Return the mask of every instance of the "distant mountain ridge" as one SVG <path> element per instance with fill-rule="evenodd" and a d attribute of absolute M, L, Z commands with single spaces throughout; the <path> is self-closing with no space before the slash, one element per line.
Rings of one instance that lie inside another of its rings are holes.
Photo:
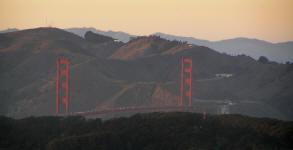
<path fill-rule="evenodd" d="M 258 60 L 260 56 L 266 56 L 270 61 L 274 61 L 280 63 L 293 62 L 293 42 L 291 41 L 279 43 L 273 43 L 257 39 L 251 39 L 242 37 L 224 40 L 216 41 L 211 41 L 189 37 L 178 36 L 158 32 L 150 35 L 161 36 L 159 37 L 169 40 L 185 41 L 191 44 L 208 47 L 222 53 L 226 53 L 230 55 L 239 55 L 243 54 L 251 57 Z M 80 37 L 84 37 L 85 33 L 88 31 L 106 36 L 108 36 L 126 43 L 133 38 L 138 36 L 132 35 L 124 32 L 118 31 L 104 31 L 100 30 L 90 27 L 84 27 L 82 28 L 68 28 L 63 30 L 68 31 L 80 36 Z M 4 33 L 18 31 L 18 29 L 13 28 L 1 31 L 0 33 Z"/>
<path fill-rule="evenodd" d="M 243 37 L 217 41 L 211 41 L 189 37 L 177 36 L 158 32 L 150 35 L 160 36 L 162 38 L 169 40 L 185 41 L 189 43 L 189 44 L 193 44 L 201 46 L 205 46 L 213 49 L 217 51 L 222 53 L 226 53 L 230 55 L 239 55 L 243 54 L 251 57 L 258 61 L 260 56 L 266 56 L 270 61 L 274 61 L 280 63 L 293 62 L 293 41 L 278 43 L 273 43 L 257 39 L 251 39 Z M 129 41 L 132 38 L 137 36 L 131 35 L 124 32 L 108 31 L 104 31 L 93 28 L 70 28 L 68 29 L 64 29 L 70 32 L 74 33 L 82 37 L 83 37 L 86 31 L 90 31 L 117 39 L 125 43 Z"/>
<path fill-rule="evenodd" d="M 237 38 L 218 41 L 212 42 L 212 41 L 197 39 L 192 37 L 188 37 L 176 36 L 157 32 L 159 33 L 157 33 L 152 34 L 169 40 L 187 41 L 188 43 L 197 45 L 204 46 L 211 48 L 217 51 L 222 53 L 226 53 L 230 55 L 240 55 L 242 54 L 247 55 L 257 60 L 260 56 L 264 56 L 268 58 L 269 60 L 274 61 L 280 63 L 293 62 L 293 42 L 289 41 L 290 42 L 276 43 L 272 43 L 265 41 L 256 39 L 242 38 Z"/>
<path fill-rule="evenodd" d="M 135 35 L 131 35 L 127 33 L 123 32 L 115 31 L 104 31 L 93 28 L 89 28 L 83 27 L 85 28 L 69 28 L 65 29 L 66 31 L 71 32 L 82 37 L 84 37 L 84 36 L 87 31 L 91 31 L 91 32 L 107 36 L 111 37 L 115 39 L 117 39 L 125 43 L 129 41 L 131 37 L 136 37 Z"/>
<path fill-rule="evenodd" d="M 5 30 L 1 30 L 0 33 L 7 33 L 11 32 L 20 31 L 18 29 L 14 28 L 9 28 Z"/>

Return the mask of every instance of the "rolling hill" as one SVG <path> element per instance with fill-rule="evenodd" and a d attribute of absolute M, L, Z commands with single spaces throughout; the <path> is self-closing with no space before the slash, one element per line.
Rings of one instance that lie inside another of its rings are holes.
<path fill-rule="evenodd" d="M 233 102 L 233 106 L 229 106 L 229 113 L 238 113 L 260 117 L 270 117 L 288 120 L 293 120 L 293 114 L 292 110 L 293 104 L 292 97 L 293 64 L 279 64 L 271 62 L 259 62 L 245 55 L 232 56 L 223 54 L 206 47 L 188 44 L 184 42 L 171 41 L 155 36 L 149 36 L 137 37 L 126 43 L 116 42 L 112 38 L 90 32 L 83 38 L 75 34 L 56 28 L 38 28 L 0 34 L 0 80 L 1 114 L 13 117 L 24 117 L 32 115 L 53 115 L 55 111 L 55 90 L 56 58 L 68 58 L 70 62 L 70 111 L 75 112 L 96 109 L 132 106 L 141 106 L 176 105 L 177 101 L 179 82 L 180 57 L 193 58 L 193 83 L 192 96 L 195 106 L 206 107 L 209 113 L 218 113 L 218 109 L 221 109 L 222 105 L 216 106 L 217 109 L 209 108 L 217 101 L 229 100 Z M 227 73 L 233 74 L 232 78 L 216 78 L 214 74 Z"/>
<path fill-rule="evenodd" d="M 199 39 L 193 37 L 189 37 L 177 36 L 158 32 L 150 35 L 160 36 L 162 38 L 173 41 L 174 40 L 181 41 L 185 41 L 191 44 L 208 47 L 217 51 L 221 53 L 224 53 L 235 56 L 244 54 L 253 58 L 256 60 L 258 60 L 260 56 L 266 56 L 269 60 L 274 61 L 280 63 L 293 62 L 293 42 L 291 41 L 279 43 L 273 43 L 257 39 L 251 39 L 243 37 L 217 41 L 211 41 Z M 87 31 L 91 31 L 98 34 L 103 35 L 117 39 L 125 43 L 129 42 L 133 38 L 137 37 L 136 35 L 132 35 L 124 32 L 118 31 L 106 31 L 98 30 L 94 28 L 89 28 L 83 27 L 85 28 L 68 28 L 63 30 L 69 31 L 81 37 L 85 37 L 84 36 Z M 18 29 L 13 28 L 1 31 L 0 32 L 1 33 L 11 32 L 18 31 Z"/>

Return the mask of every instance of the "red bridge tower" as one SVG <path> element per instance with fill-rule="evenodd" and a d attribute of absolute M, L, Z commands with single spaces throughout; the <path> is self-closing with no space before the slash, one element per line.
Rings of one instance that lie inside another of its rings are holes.
<path fill-rule="evenodd" d="M 58 116 L 59 112 L 59 111 L 62 105 L 61 105 L 62 103 L 65 104 L 65 111 L 67 115 L 69 112 L 68 104 L 69 100 L 69 60 L 65 59 L 57 59 L 57 74 L 56 91 L 56 113 Z M 65 91 L 65 96 L 64 93 L 64 89 Z"/>
<path fill-rule="evenodd" d="M 182 58 L 181 61 L 181 80 L 180 101 L 179 105 L 182 106 L 183 106 L 183 102 L 184 98 L 188 97 L 188 106 L 192 106 L 191 90 L 192 84 L 192 59 L 186 59 Z"/>

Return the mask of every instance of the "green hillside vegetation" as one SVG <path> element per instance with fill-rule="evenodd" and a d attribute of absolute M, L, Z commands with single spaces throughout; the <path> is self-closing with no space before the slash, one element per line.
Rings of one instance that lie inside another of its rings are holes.
<path fill-rule="evenodd" d="M 32 150 L 36 149 L 59 150 L 89 150 L 93 149 L 98 150 L 153 150 L 157 149 L 170 150 L 239 150 L 284 150 L 293 148 L 293 122 L 287 122 L 263 118 L 254 118 L 238 115 L 228 115 L 216 116 L 208 115 L 205 121 L 200 114 L 172 112 L 174 113 L 161 113 L 137 114 L 128 118 L 119 118 L 103 121 L 99 119 L 88 120 L 82 117 L 77 116 L 63 117 L 33 117 L 17 120 L 5 117 L 0 117 L 0 149 L 11 149 Z"/>

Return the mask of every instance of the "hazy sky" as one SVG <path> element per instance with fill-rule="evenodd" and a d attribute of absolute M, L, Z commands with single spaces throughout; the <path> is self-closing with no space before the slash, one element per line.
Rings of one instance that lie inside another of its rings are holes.
<path fill-rule="evenodd" d="M 14 27 L 19 29 L 32 28 L 43 26 L 52 26 L 60 28 L 77 27 L 93 27 L 103 30 L 107 30 L 122 31 L 137 35 L 144 35 L 156 32 L 160 32 L 184 36 L 188 36 L 210 40 L 218 40 L 239 37 L 257 38 L 273 42 L 293 41 L 293 0 L 0 0 L 0 30 Z"/>

